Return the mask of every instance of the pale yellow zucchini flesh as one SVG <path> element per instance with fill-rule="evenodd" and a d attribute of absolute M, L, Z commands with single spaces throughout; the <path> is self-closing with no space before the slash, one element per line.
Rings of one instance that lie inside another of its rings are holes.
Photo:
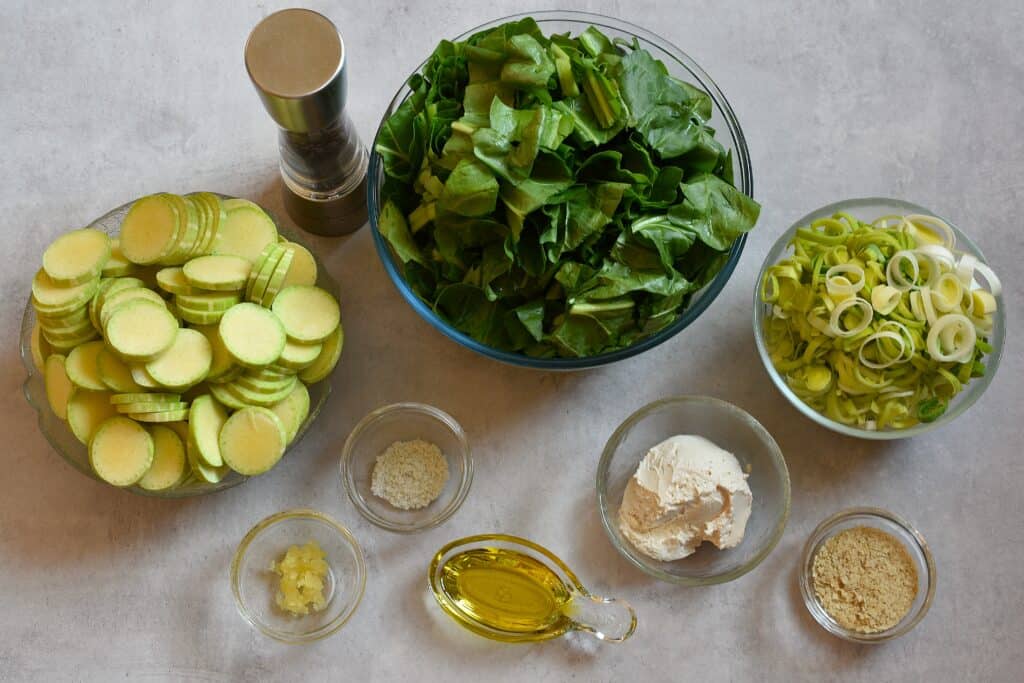
<path fill-rule="evenodd" d="M 240 474 L 251 476 L 261 474 L 269 470 L 279 461 L 285 450 L 287 437 L 285 429 L 279 417 L 267 408 L 249 407 L 239 410 L 230 416 L 221 430 L 219 439 L 220 451 L 225 463 L 232 469 Z"/>
<path fill-rule="evenodd" d="M 183 275 L 190 285 L 198 288 L 217 291 L 238 291 L 244 288 L 252 268 L 252 262 L 242 257 L 231 255 L 208 255 L 199 257 L 185 263 L 182 269 Z"/>
<path fill-rule="evenodd" d="M 74 286 L 91 280 L 99 276 L 111 253 L 110 239 L 105 233 L 93 228 L 84 228 L 63 234 L 49 245 L 43 255 L 43 269 L 55 283 L 64 286 Z"/>
<path fill-rule="evenodd" d="M 53 354 L 46 359 L 44 367 L 44 381 L 48 402 L 54 414 L 62 420 L 67 420 L 67 412 L 68 402 L 75 388 L 68 376 L 65 369 L 66 356 L 58 354 Z"/>
<path fill-rule="evenodd" d="M 222 405 L 209 395 L 204 395 L 196 398 L 192 403 L 189 416 L 189 433 L 197 449 L 197 453 L 204 463 L 211 467 L 222 467 L 224 463 L 220 452 L 219 441 L 219 435 L 228 418 L 227 412 Z"/>
<path fill-rule="evenodd" d="M 273 303 L 272 310 L 280 320 L 289 338 L 302 343 L 319 343 L 328 337 L 340 322 L 340 310 L 337 300 L 329 293 L 319 287 L 294 285 L 283 290 L 277 295 Z"/>
<path fill-rule="evenodd" d="M 285 331 L 276 315 L 269 310 L 252 303 L 241 303 L 228 310 L 220 320 L 219 331 L 225 346 L 238 363 L 247 367 L 260 367 L 268 365 L 277 360 L 286 342 Z"/>
<path fill-rule="evenodd" d="M 94 341 L 77 346 L 70 352 L 66 358 L 65 370 L 70 380 L 77 386 L 87 390 L 96 391 L 103 391 L 108 388 L 103 381 L 99 371 L 98 355 L 105 349 L 103 341 Z"/>
<path fill-rule="evenodd" d="M 98 370 L 102 381 L 111 391 L 123 393 L 138 392 L 143 388 L 133 379 L 130 367 L 108 348 L 104 347 L 100 352 L 97 358 Z"/>
<path fill-rule="evenodd" d="M 271 411 L 278 415 L 286 429 L 286 442 L 291 444 L 300 428 L 308 416 L 310 407 L 310 398 L 307 387 L 301 382 L 297 382 L 292 391 L 286 398 L 270 407 Z"/>
<path fill-rule="evenodd" d="M 126 417 L 118 416 L 109 418 L 100 425 L 92 439 L 89 448 L 89 457 L 93 470 L 101 479 L 115 486 L 128 486 L 140 480 L 151 466 L 154 454 L 154 444 L 149 432 L 136 422 Z"/>
<path fill-rule="evenodd" d="M 315 259 L 308 249 L 291 241 L 288 245 L 293 251 L 293 259 L 281 288 L 295 285 L 316 285 L 318 273 Z"/>
<path fill-rule="evenodd" d="M 222 202 L 226 213 L 226 219 L 219 225 L 211 253 L 240 256 L 252 263 L 256 262 L 264 248 L 269 244 L 277 242 L 278 238 L 277 228 L 272 219 L 257 205 L 249 201 L 232 199 Z"/>
<path fill-rule="evenodd" d="M 212 361 L 212 351 L 210 343 L 205 335 L 193 329 L 179 329 L 171 346 L 154 360 L 147 363 L 145 367 L 150 376 L 158 383 L 166 387 L 183 388 L 196 384 L 206 377 L 210 369 Z"/>
<path fill-rule="evenodd" d="M 72 432 L 79 441 L 88 446 L 100 425 L 108 419 L 118 414 L 114 407 L 110 402 L 110 393 L 105 391 L 91 391 L 79 389 L 73 393 L 68 402 L 67 409 L 67 419 Z"/>
<path fill-rule="evenodd" d="M 299 373 L 299 379 L 308 385 L 321 381 L 329 376 L 336 366 L 341 354 L 344 341 L 343 328 L 340 324 L 323 343 L 322 351 L 315 362 Z"/>
<path fill-rule="evenodd" d="M 129 360 L 147 362 L 154 359 L 172 345 L 178 332 L 178 322 L 165 306 L 144 300 L 136 300 L 127 303 L 111 315 L 106 326 L 106 338 L 109 345 L 123 357 Z"/>
<path fill-rule="evenodd" d="M 151 195 L 137 200 L 129 210 L 122 223 L 120 231 L 120 246 L 125 257 L 132 262 L 138 264 L 155 264 L 172 250 L 179 230 L 179 221 L 176 207 L 164 195 Z"/>
<path fill-rule="evenodd" d="M 151 427 L 150 432 L 154 447 L 153 463 L 137 484 L 140 488 L 152 491 L 165 490 L 173 487 L 180 483 L 188 471 L 184 443 L 177 433 L 172 429 L 162 425 L 155 425 Z"/>

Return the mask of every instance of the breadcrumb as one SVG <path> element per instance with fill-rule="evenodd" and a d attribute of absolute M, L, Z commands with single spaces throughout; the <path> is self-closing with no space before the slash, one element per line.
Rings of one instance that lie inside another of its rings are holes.
<path fill-rule="evenodd" d="M 420 439 L 409 441 L 399 441 L 393 443 L 377 457 L 372 473 L 371 490 L 373 494 L 384 499 L 396 508 L 410 510 L 426 507 L 436 499 L 444 489 L 449 477 L 449 470 L 447 460 L 438 446 Z"/>
<path fill-rule="evenodd" d="M 917 569 L 905 546 L 895 537 L 879 529 L 868 527 L 855 527 L 841 532 L 830 538 L 823 544 L 814 557 L 812 572 L 815 595 L 823 608 L 838 624 L 850 630 L 862 633 L 875 633 L 895 627 L 910 611 L 918 591 Z"/>

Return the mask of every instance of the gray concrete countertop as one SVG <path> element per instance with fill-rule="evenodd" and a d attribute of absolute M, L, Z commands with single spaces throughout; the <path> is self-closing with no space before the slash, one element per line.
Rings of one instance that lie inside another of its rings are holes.
<path fill-rule="evenodd" d="M 1017 280 L 1024 277 L 1022 90 L 1024 10 L 1019 2 L 614 2 L 562 3 L 628 18 L 679 45 L 711 74 L 734 106 L 749 142 L 762 217 L 728 286 L 705 315 L 676 339 L 625 363 L 580 374 L 547 374 L 500 366 L 446 340 L 405 305 L 380 265 L 368 229 L 342 240 L 311 240 L 342 287 L 347 343 L 325 414 L 294 454 L 268 475 L 222 494 L 182 501 L 146 500 L 91 481 L 60 461 L 40 434 L 24 397 L 16 337 L 31 278 L 47 241 L 134 197 L 151 192 L 211 189 L 255 199 L 279 214 L 275 130 L 248 82 L 240 55 L 248 30 L 282 2 L 44 3 L 10 0 L 0 4 L 3 248 L 0 404 L 5 444 L 0 494 L 0 680 L 524 680 L 1018 680 L 1024 663 L 1024 460 L 1020 454 L 1022 348 Z M 839 198 L 875 195 L 902 197 L 947 215 L 977 239 L 1006 284 L 1010 334 L 999 375 L 975 408 L 933 435 L 887 445 L 842 438 L 798 415 L 772 387 L 754 351 L 749 302 L 760 258 L 782 229 L 809 210 Z M 697 590 L 656 583 L 619 558 L 600 528 L 592 482 L 600 449 L 618 423 L 646 401 L 678 393 L 706 393 L 734 402 L 757 416 L 781 444 L 793 478 L 792 516 L 782 542 L 759 568 L 733 583 Z M 601 646 L 576 638 L 528 646 L 506 646 L 473 637 L 447 622 L 425 590 L 425 568 L 434 551 L 452 538 L 497 530 L 535 539 L 559 553 L 596 592 L 630 599 L 639 612 L 636 637 L 621 646 Z M 939 584 L 933 608 L 914 632 L 883 647 L 858 647 L 827 636 L 803 609 L 796 583 L 797 555 L 808 533 L 825 516 L 850 505 L 878 505 L 907 517 L 921 529 L 936 557 Z M 369 577 L 364 603 L 341 633 L 310 647 L 284 647 L 253 631 L 238 617 L 229 591 L 228 564 L 238 540 L 259 518 L 295 505 L 319 508 L 347 524 L 365 548 Z M 436 404 L 462 421 L 474 448 L 478 475 L 463 509 L 442 527 L 412 537 L 389 534 L 364 522 L 344 495 L 338 478 L 337 457 L 349 429 L 370 409 L 402 399 Z M 522 8 L 522 2 L 310 3 L 338 22 L 349 48 L 351 115 L 367 143 L 395 89 L 440 38 Z"/>

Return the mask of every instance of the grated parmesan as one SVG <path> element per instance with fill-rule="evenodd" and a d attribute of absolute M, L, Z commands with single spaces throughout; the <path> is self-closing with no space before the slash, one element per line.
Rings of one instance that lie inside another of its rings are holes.
<path fill-rule="evenodd" d="M 448 462 L 438 446 L 420 439 L 409 441 L 399 441 L 393 443 L 377 457 L 372 473 L 371 492 L 399 509 L 410 510 L 426 507 L 441 494 L 449 478 Z"/>

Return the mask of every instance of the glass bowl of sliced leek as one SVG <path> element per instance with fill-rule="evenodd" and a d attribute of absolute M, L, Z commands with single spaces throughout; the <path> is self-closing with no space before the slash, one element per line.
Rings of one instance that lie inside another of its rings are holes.
<path fill-rule="evenodd" d="M 1000 281 L 977 245 L 956 226 L 920 205 L 895 199 L 866 198 L 842 201 L 819 208 L 796 221 L 774 244 L 761 267 L 754 293 L 754 333 L 759 354 L 774 384 L 798 411 L 827 429 L 858 438 L 881 440 L 905 438 L 932 430 L 957 418 L 979 399 L 997 372 L 1005 337 L 1005 313 Z"/>
<path fill-rule="evenodd" d="M 191 405 L 208 390 L 233 395 L 235 383 L 253 374 L 244 390 L 254 406 L 274 412 L 279 422 L 262 413 L 265 421 L 278 428 L 287 455 L 315 421 L 330 394 L 330 373 L 334 363 L 296 359 L 289 370 L 272 366 L 259 370 L 230 367 L 214 379 L 213 370 L 220 354 L 214 349 L 211 370 L 204 380 L 175 388 L 151 386 L 143 364 L 130 362 L 106 347 L 97 303 L 105 291 L 112 299 L 138 287 L 178 319 L 177 324 L 209 334 L 218 334 L 216 297 L 226 294 L 232 304 L 236 299 L 256 300 L 248 292 L 207 292 L 157 275 L 165 265 L 140 266 L 115 258 L 116 248 L 93 283 L 96 293 L 73 302 L 73 313 L 51 314 L 42 301 L 26 302 L 20 333 L 20 352 L 27 375 L 23 385 L 24 395 L 37 414 L 39 429 L 51 446 L 71 467 L 96 480 L 114 483 L 99 473 L 88 448 L 105 421 L 123 414 L 132 419 L 119 421 L 120 432 L 108 434 L 108 441 L 120 443 L 121 437 L 145 441 L 144 433 L 150 434 L 152 457 L 141 479 L 133 475 L 114 485 L 136 494 L 164 498 L 192 497 L 223 490 L 243 483 L 249 477 L 230 468 L 227 462 L 210 462 L 213 442 L 219 447 L 219 438 L 197 440 L 190 427 Z M 275 254 L 279 246 L 291 255 L 280 284 L 285 283 L 294 263 L 302 263 L 303 279 L 339 299 L 339 286 L 311 251 L 261 208 L 256 214 L 266 232 L 267 250 Z M 205 194 L 210 210 L 190 201 L 184 228 L 174 233 L 176 244 L 186 234 L 198 254 L 212 253 L 220 224 L 234 201 L 254 211 L 260 208 L 248 201 L 212 193 L 194 193 L 189 199 Z M 113 209 L 85 226 L 117 239 L 134 201 Z M 214 423 L 241 407 L 205 397 Z M 246 248 L 250 226 L 232 226 L 233 238 Z M 68 359 L 89 347 L 98 352 L 96 357 L 71 364 Z M 187 319 L 183 299 L 206 309 L 194 311 L 197 318 Z M 340 353 L 343 338 L 339 324 L 331 348 Z M 72 365 L 85 371 L 77 383 L 70 377 Z M 210 241 L 204 249 L 200 235 L 209 232 Z M 47 364 L 64 366 L 48 375 Z M 281 401 L 269 403 L 279 388 Z M 312 354 L 315 344 L 302 348 Z M 285 397 L 285 382 L 292 388 Z"/>

